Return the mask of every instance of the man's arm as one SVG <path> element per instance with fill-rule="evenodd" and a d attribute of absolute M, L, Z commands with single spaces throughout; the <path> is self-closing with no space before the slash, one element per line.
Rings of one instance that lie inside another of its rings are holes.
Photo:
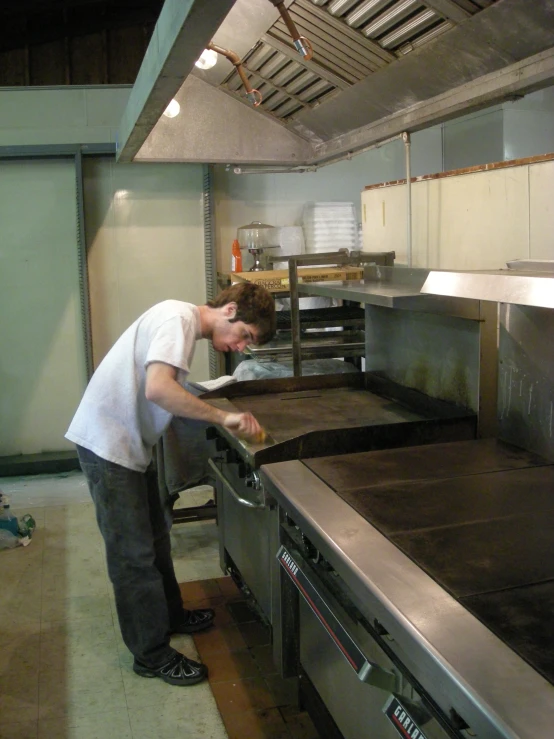
<path fill-rule="evenodd" d="M 173 415 L 207 422 L 224 426 L 235 435 L 247 439 L 254 439 L 263 433 L 255 418 L 249 413 L 229 413 L 214 407 L 192 394 L 180 386 L 176 379 L 177 371 L 175 367 L 159 362 L 153 362 L 147 367 L 145 393 L 147 400 L 155 403 Z"/>

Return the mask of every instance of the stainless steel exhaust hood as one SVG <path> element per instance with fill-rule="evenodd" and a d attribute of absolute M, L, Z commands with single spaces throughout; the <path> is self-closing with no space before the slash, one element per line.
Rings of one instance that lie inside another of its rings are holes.
<path fill-rule="evenodd" d="M 299 0 L 283 1 L 297 30 L 313 44 L 313 59 L 306 59 L 297 52 L 285 24 L 272 0 L 166 0 L 118 131 L 117 155 L 120 161 L 161 161 L 300 166 L 318 165 L 408 131 L 413 132 L 445 120 L 554 84 L 554 0 Z M 247 100 L 238 70 L 224 57 L 211 70 L 198 70 L 193 64 L 210 42 L 234 51 L 242 61 L 249 82 L 264 98 L 256 109 Z M 161 115 L 173 97 L 181 104 L 181 114 L 171 120 Z"/>

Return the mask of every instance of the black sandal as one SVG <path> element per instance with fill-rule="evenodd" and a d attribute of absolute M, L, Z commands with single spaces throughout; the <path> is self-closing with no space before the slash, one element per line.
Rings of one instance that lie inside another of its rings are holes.
<path fill-rule="evenodd" d="M 209 608 L 201 609 L 185 610 L 184 617 L 182 621 L 169 629 L 172 634 L 190 634 L 198 632 L 208 628 L 212 625 L 215 617 L 215 613 L 213 609 Z"/>
<path fill-rule="evenodd" d="M 159 677 L 170 685 L 181 686 L 194 685 L 202 681 L 207 677 L 208 671 L 206 666 L 193 660 L 189 659 L 182 654 L 177 652 L 171 660 L 160 668 L 155 669 L 146 667 L 135 659 L 133 666 L 134 672 L 140 676 L 148 678 Z"/>

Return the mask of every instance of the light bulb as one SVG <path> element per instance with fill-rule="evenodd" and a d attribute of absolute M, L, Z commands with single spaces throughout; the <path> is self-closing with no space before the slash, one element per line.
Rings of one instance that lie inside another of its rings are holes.
<path fill-rule="evenodd" d="M 180 104 L 173 98 L 165 110 L 163 114 L 164 115 L 169 118 L 173 118 L 179 114 L 180 110 Z"/>
<path fill-rule="evenodd" d="M 201 69 L 206 70 L 214 67 L 217 62 L 217 52 L 211 49 L 205 49 L 202 53 L 198 60 L 195 62 L 195 66 Z"/>

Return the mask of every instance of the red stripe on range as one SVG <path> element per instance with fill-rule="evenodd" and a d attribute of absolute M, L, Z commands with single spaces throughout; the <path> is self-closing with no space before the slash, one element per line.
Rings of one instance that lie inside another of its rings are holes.
<path fill-rule="evenodd" d="M 402 733 L 406 738 L 407 739 L 411 739 L 410 735 L 408 734 L 403 726 L 395 715 L 392 715 L 391 717 L 393 721 L 394 721 L 401 731 Z"/>
<path fill-rule="evenodd" d="M 358 667 L 349 654 L 338 639 L 338 638 L 325 619 L 307 592 L 292 571 L 287 563 L 281 558 L 281 563 L 285 566 L 289 574 L 312 608 L 322 623 L 341 651 L 355 670 L 358 671 Z"/>

